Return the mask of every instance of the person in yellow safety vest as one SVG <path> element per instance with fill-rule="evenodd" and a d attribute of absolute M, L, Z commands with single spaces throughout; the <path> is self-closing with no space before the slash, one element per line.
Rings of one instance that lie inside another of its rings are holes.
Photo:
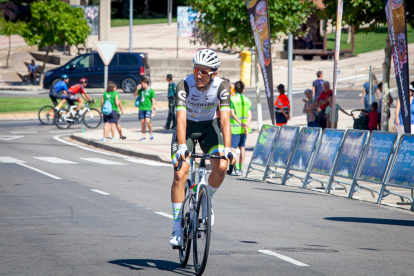
<path fill-rule="evenodd" d="M 235 170 L 231 175 L 243 175 L 242 166 L 244 161 L 245 155 L 245 144 L 248 133 L 251 133 L 251 130 L 249 126 L 252 118 L 252 113 L 251 111 L 252 103 L 247 96 L 242 95 L 245 86 L 242 81 L 237 81 L 234 86 L 235 90 L 235 96 L 231 96 L 230 98 L 231 116 L 230 120 L 232 141 L 231 142 L 232 151 L 236 154 L 236 148 L 240 148 L 240 156 L 236 164 Z"/>

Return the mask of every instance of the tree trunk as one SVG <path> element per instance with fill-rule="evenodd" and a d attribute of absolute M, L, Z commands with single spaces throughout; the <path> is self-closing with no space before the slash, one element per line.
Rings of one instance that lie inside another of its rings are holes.
<path fill-rule="evenodd" d="M 10 67 L 9 66 L 9 59 L 11 48 L 11 36 L 8 36 L 9 40 L 9 45 L 7 57 L 6 68 Z"/>
<path fill-rule="evenodd" d="M 347 44 L 350 44 L 352 36 L 352 27 L 350 26 L 348 26 L 348 33 Z"/>
<path fill-rule="evenodd" d="M 384 131 L 388 131 L 389 129 L 389 122 L 388 115 L 390 107 L 389 104 L 389 81 L 390 77 L 391 57 L 391 45 L 390 41 L 389 36 L 387 36 L 386 43 L 385 52 L 385 56 L 383 66 L 383 82 L 382 80 L 383 86 L 382 108 L 381 113 L 381 130 Z"/>
<path fill-rule="evenodd" d="M 47 58 L 50 51 L 53 46 L 54 45 L 50 45 L 48 48 L 46 55 L 44 58 L 43 66 L 42 71 L 41 80 L 40 78 L 40 83 L 44 82 L 43 81 L 45 71 L 46 67 L 45 68 L 46 64 Z"/>

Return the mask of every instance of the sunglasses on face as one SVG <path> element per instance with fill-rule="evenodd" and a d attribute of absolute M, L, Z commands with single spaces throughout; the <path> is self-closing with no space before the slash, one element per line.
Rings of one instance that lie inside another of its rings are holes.
<path fill-rule="evenodd" d="M 200 75 L 203 77 L 205 77 L 214 73 L 214 71 L 209 72 L 208 70 L 204 70 L 197 68 L 194 67 L 193 71 L 195 76 Z"/>

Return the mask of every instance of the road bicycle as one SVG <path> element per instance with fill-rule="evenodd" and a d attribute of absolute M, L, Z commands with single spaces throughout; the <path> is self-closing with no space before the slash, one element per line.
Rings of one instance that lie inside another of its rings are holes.
<path fill-rule="evenodd" d="M 191 154 L 190 161 L 190 179 L 187 179 L 185 187 L 185 198 L 181 208 L 181 222 L 183 230 L 182 240 L 184 245 L 174 249 L 179 249 L 179 258 L 181 266 L 186 266 L 190 257 L 191 244 L 193 241 L 193 259 L 195 271 L 197 275 L 201 275 L 204 271 L 206 267 L 210 245 L 211 233 L 211 201 L 206 182 L 206 177 L 207 173 L 206 168 L 205 161 L 212 159 L 227 159 L 223 156 L 219 156 L 206 154 L 195 154 L 195 146 Z M 198 171 L 196 169 L 196 157 L 201 159 Z M 179 171 L 184 160 L 180 160 L 178 165 L 174 170 Z M 231 164 L 227 173 L 228 175 L 234 170 Z M 199 178 L 198 183 L 196 183 L 196 176 L 197 172 Z M 190 151 L 186 151 L 185 156 L 189 156 Z M 234 156 L 231 155 L 231 161 Z"/>
<path fill-rule="evenodd" d="M 42 107 L 41 107 L 38 113 L 38 118 L 41 124 L 46 125 L 50 125 L 54 124 L 53 116 L 50 116 L 50 114 L 54 114 L 54 107 L 50 105 L 46 105 Z M 69 108 L 69 106 L 67 104 L 64 109 L 68 110 Z M 51 111 L 53 112 L 50 112 Z"/>
<path fill-rule="evenodd" d="M 97 128 L 102 122 L 102 115 L 101 111 L 95 108 L 90 108 L 93 104 L 93 102 L 85 102 L 81 111 L 82 116 L 78 117 L 76 115 L 76 111 L 77 105 L 70 106 L 70 109 L 63 109 L 56 111 L 54 117 L 53 121 L 56 126 L 61 129 L 65 129 L 68 128 L 74 124 L 78 124 L 82 122 L 86 127 L 91 128 Z"/>

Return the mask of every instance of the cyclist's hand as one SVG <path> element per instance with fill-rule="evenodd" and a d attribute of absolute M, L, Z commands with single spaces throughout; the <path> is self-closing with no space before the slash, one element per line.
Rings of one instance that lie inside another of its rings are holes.
<path fill-rule="evenodd" d="M 178 149 L 175 155 L 177 160 L 184 160 L 184 162 L 186 158 L 185 153 L 188 149 L 187 150 L 187 146 L 186 144 L 182 144 L 178 146 Z"/>
<path fill-rule="evenodd" d="M 232 155 L 232 159 L 231 163 L 233 166 L 236 162 L 236 158 L 237 159 L 236 155 L 232 153 L 231 148 L 227 147 L 225 147 L 224 150 L 224 156 L 225 156 L 227 161 L 230 161 L 230 155 Z"/>

